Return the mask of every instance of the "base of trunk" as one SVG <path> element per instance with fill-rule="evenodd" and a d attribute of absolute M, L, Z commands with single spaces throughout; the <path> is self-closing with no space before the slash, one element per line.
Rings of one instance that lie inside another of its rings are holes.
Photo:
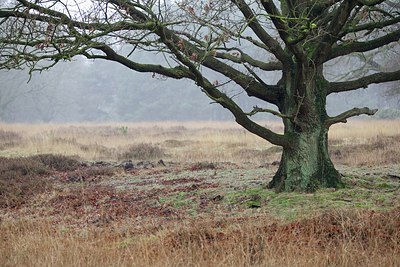
<path fill-rule="evenodd" d="M 279 192 L 285 191 L 288 192 L 295 191 L 308 192 L 312 192 L 319 188 L 340 188 L 344 185 L 341 179 L 341 175 L 335 168 L 329 157 L 327 146 L 326 135 L 324 134 L 318 136 L 306 135 L 299 140 L 299 145 L 294 149 L 284 149 L 279 168 L 272 180 L 268 185 L 268 188 L 272 188 Z"/>
<path fill-rule="evenodd" d="M 302 171 L 302 167 L 295 168 L 298 170 L 291 169 L 290 173 L 285 166 L 285 162 L 281 161 L 280 166 L 278 170 L 274 176 L 272 180 L 268 185 L 268 188 L 274 189 L 278 192 L 284 192 L 282 191 L 290 192 L 294 191 L 309 192 L 313 192 L 319 188 L 342 188 L 344 185 L 341 179 L 340 173 L 334 168 L 333 164 L 321 164 L 325 166 L 318 167 L 317 171 L 311 173 Z"/>

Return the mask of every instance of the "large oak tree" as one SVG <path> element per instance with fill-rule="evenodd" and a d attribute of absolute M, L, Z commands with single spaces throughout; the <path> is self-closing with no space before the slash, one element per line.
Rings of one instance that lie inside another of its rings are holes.
<path fill-rule="evenodd" d="M 28 66 L 32 71 L 48 69 L 58 62 L 82 55 L 90 59 L 99 59 L 113 61 L 139 72 L 146 72 L 176 79 L 191 79 L 210 98 L 231 112 L 239 124 L 249 131 L 276 145 L 283 147 L 282 159 L 278 171 L 268 186 L 279 191 L 312 191 L 319 187 L 341 187 L 340 175 L 330 160 L 328 152 L 328 131 L 331 125 L 362 114 L 372 115 L 377 111 L 366 108 L 355 108 L 333 117 L 328 116 L 326 109 L 326 99 L 328 95 L 367 87 L 371 84 L 400 80 L 400 70 L 385 72 L 376 71 L 351 80 L 336 82 L 328 81 L 324 75 L 324 67 L 329 61 L 355 54 L 373 56 L 380 53 L 372 53 L 385 46 L 396 50 L 400 36 L 400 8 L 396 1 L 386 0 L 238 0 L 170 1 L 146 0 L 10 0 L 0 8 L 0 68 L 20 68 Z M 249 110 L 243 110 L 235 101 L 235 97 L 224 91 L 225 83 L 233 83 L 250 97 L 254 97 L 276 106 L 276 111 L 262 106 Z M 272 113 L 284 120 L 284 133 L 276 133 L 252 120 L 251 116 L 264 112 Z M 161 53 L 165 60 L 161 63 L 136 62 L 134 55 L 138 53 Z M 281 72 L 281 77 L 277 83 L 270 82 L 268 72 Z M 216 72 L 219 76 L 217 80 L 209 78 L 214 77 Z"/>

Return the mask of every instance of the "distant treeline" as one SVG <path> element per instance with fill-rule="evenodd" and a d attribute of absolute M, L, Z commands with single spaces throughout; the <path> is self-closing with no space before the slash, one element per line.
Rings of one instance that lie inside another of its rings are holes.
<path fill-rule="evenodd" d="M 218 104 L 210 104 L 211 100 L 200 91 L 191 81 L 168 79 L 157 75 L 136 73 L 120 65 L 104 61 L 89 61 L 79 58 L 71 62 L 58 64 L 49 71 L 33 74 L 29 83 L 27 83 L 29 78 L 28 71 L 0 71 L 0 121 L 15 122 L 43 122 L 118 121 L 205 120 L 233 120 L 232 115 Z M 384 90 L 363 89 L 358 91 L 332 95 L 328 97 L 328 114 L 334 115 L 355 107 L 367 107 L 383 109 L 374 118 L 400 118 L 399 103 L 395 96 L 387 97 L 383 94 Z M 275 108 L 249 97 L 242 91 L 238 91 L 238 86 L 231 82 L 224 85 L 224 93 L 236 99 L 244 110 L 251 111 L 255 105 L 265 108 Z M 271 77 L 262 77 L 271 83 L 275 83 L 279 77 L 280 73 L 272 73 Z M 257 114 L 257 119 L 278 119 L 269 114 Z M 222 83 L 221 77 L 214 77 L 210 75 L 210 80 L 218 80 Z"/>

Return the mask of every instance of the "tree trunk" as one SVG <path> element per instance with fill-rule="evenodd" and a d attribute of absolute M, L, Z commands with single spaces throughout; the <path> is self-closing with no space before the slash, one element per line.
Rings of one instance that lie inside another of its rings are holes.
<path fill-rule="evenodd" d="M 322 127 L 311 132 L 301 133 L 297 135 L 295 142 L 294 148 L 284 148 L 279 168 L 273 179 L 269 184 L 269 188 L 273 188 L 278 191 L 303 191 L 311 192 L 321 187 L 333 187 L 335 188 L 342 187 L 341 177 L 339 173 L 335 168 L 329 157 L 328 150 L 327 130 Z"/>
<path fill-rule="evenodd" d="M 279 168 L 273 179 L 269 184 L 269 188 L 273 188 L 278 191 L 314 191 L 318 188 L 323 187 L 341 187 L 342 183 L 340 174 L 335 168 L 329 156 L 328 149 L 328 134 L 329 126 L 326 122 L 328 116 L 326 112 L 326 84 L 322 74 L 322 67 L 316 68 L 310 68 L 302 66 L 294 66 L 292 70 L 287 72 L 283 79 L 284 86 L 286 95 L 279 108 L 281 112 L 292 117 L 284 119 L 285 134 L 290 140 L 290 146 L 283 146 L 283 152 Z"/>

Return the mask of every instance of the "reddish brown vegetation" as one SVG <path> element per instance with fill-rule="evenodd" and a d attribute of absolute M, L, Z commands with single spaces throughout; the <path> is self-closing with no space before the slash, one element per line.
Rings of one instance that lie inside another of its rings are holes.
<path fill-rule="evenodd" d="M 278 222 L 268 223 L 268 219 L 263 216 L 258 217 L 201 221 L 193 221 L 181 228 L 170 232 L 162 241 L 172 254 L 189 247 L 193 250 L 202 250 L 211 252 L 213 256 L 220 253 L 219 248 L 223 248 L 227 251 L 240 252 L 240 248 L 246 251 L 246 262 L 251 265 L 262 266 L 267 263 L 277 266 L 284 263 L 295 263 L 301 266 L 318 262 L 318 266 L 329 266 L 333 265 L 348 266 L 355 264 L 370 266 L 370 261 L 377 263 L 373 258 L 359 262 L 358 255 L 353 255 L 353 257 L 343 258 L 343 249 L 357 253 L 370 253 L 371 258 L 378 254 L 385 255 L 399 255 L 400 235 L 400 209 L 396 209 L 389 212 L 375 212 L 371 211 L 353 212 L 332 211 L 314 218 L 283 224 Z M 316 255 L 320 255 L 318 260 L 311 258 Z M 222 260 L 227 255 L 220 254 Z"/>
<path fill-rule="evenodd" d="M 76 188 L 67 192 L 62 192 L 50 201 L 49 207 L 52 211 L 51 215 L 56 217 L 68 215 L 73 217 L 76 221 L 84 224 L 87 223 L 97 225 L 102 225 L 107 224 L 113 221 L 129 218 L 152 216 L 153 217 L 162 217 L 171 215 L 171 210 L 166 206 L 153 204 L 150 200 L 157 201 L 159 194 L 159 190 L 150 190 L 146 192 L 134 190 L 128 193 L 124 192 L 118 192 L 113 188 L 109 186 L 92 186 L 88 187 Z M 87 221 L 80 220 L 85 217 Z"/>
<path fill-rule="evenodd" d="M 0 208 L 13 207 L 19 206 L 29 200 L 29 198 L 37 194 L 45 191 L 50 185 L 48 178 L 44 177 L 45 175 L 49 174 L 49 168 L 42 163 L 30 158 L 24 158 L 12 159 L 0 157 Z"/>

